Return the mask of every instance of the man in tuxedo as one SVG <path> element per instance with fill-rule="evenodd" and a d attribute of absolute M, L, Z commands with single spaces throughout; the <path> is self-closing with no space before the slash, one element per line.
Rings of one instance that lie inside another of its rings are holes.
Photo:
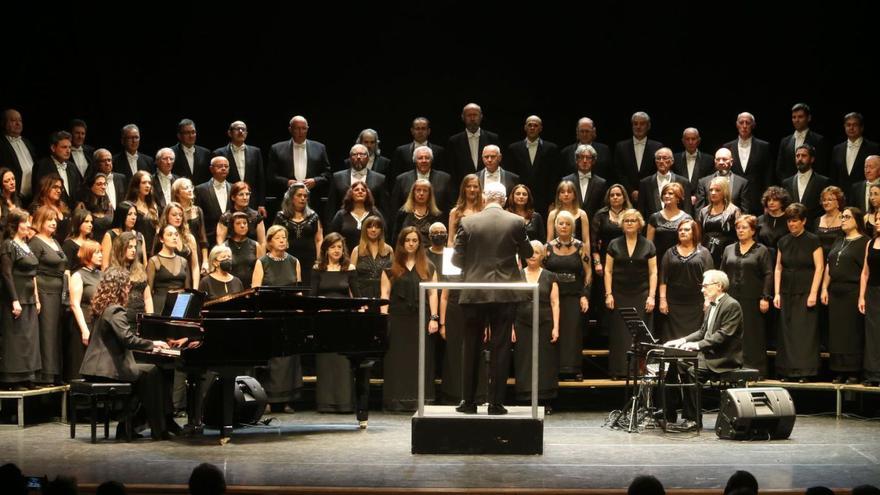
<path fill-rule="evenodd" d="M 361 131 L 356 139 L 356 143 L 365 146 L 369 154 L 366 169 L 374 171 L 386 176 L 389 173 L 391 160 L 381 155 L 381 150 L 379 147 L 380 141 L 378 136 L 378 132 L 370 128 Z M 345 158 L 342 169 L 338 170 L 347 170 L 351 168 L 350 158 Z"/>
<path fill-rule="evenodd" d="M 153 158 L 138 152 L 141 138 L 138 126 L 134 124 L 128 124 L 123 127 L 121 133 L 121 139 L 123 151 L 113 156 L 113 167 L 114 171 L 125 176 L 127 182 L 138 171 L 142 170 L 152 174 L 155 169 Z"/>
<path fill-rule="evenodd" d="M 481 154 L 484 147 L 489 144 L 501 145 L 497 134 L 481 128 L 483 114 L 480 106 L 475 103 L 469 103 L 463 108 L 461 117 L 465 126 L 465 130 L 450 137 L 448 143 L 446 151 L 450 163 L 446 165 L 457 187 L 465 175 L 477 172 L 481 166 Z"/>
<path fill-rule="evenodd" d="M 348 161 L 350 168 L 333 173 L 330 183 L 325 220 L 325 224 L 329 224 L 329 221 L 341 207 L 344 198 L 351 185 L 357 182 L 364 182 L 373 195 L 374 205 L 388 221 L 388 195 L 386 185 L 386 176 L 367 167 L 369 152 L 366 146 L 361 144 L 356 144 L 351 148 Z"/>
<path fill-rule="evenodd" d="M 561 180 L 572 182 L 575 186 L 575 192 L 580 201 L 580 206 L 587 214 L 591 221 L 595 213 L 604 206 L 604 198 L 609 185 L 605 179 L 593 172 L 593 166 L 598 160 L 597 152 L 592 145 L 582 144 L 577 146 L 576 155 L 576 161 L 577 169 L 575 173 L 566 176 Z"/>
<path fill-rule="evenodd" d="M 481 159 L 484 167 L 477 174 L 481 186 L 484 190 L 486 184 L 495 182 L 500 183 L 504 186 L 506 191 L 511 191 L 513 187 L 519 183 L 520 177 L 516 174 L 506 170 L 501 167 L 502 159 L 502 155 L 498 146 L 494 145 L 487 145 L 483 150 Z"/>
<path fill-rule="evenodd" d="M 32 143 L 21 135 L 23 130 L 23 120 L 20 112 L 14 109 L 8 109 L 3 112 L 3 128 L 4 136 L 0 141 L 0 166 L 5 166 L 12 170 L 16 180 L 16 189 L 24 202 L 28 205 L 34 193 L 32 189 L 34 166 L 37 160 L 35 148 Z"/>
<path fill-rule="evenodd" d="M 735 205 L 739 207 L 742 212 L 748 212 L 750 207 L 751 195 L 750 189 L 751 185 L 749 181 L 741 176 L 731 172 L 734 160 L 730 149 L 724 147 L 715 152 L 715 172 L 699 180 L 696 196 L 695 212 L 707 204 L 707 199 L 709 187 L 711 180 L 717 177 L 727 177 L 729 180 L 731 202 Z"/>
<path fill-rule="evenodd" d="M 703 382 L 720 374 L 742 368 L 743 363 L 742 348 L 743 326 L 743 313 L 739 302 L 727 294 L 729 279 L 725 272 L 718 270 L 707 270 L 703 275 L 702 292 L 709 306 L 700 328 L 688 336 L 666 342 L 663 346 L 698 352 L 699 363 L 696 369 L 679 361 L 671 366 L 666 375 L 666 383 L 693 383 L 695 379 Z M 685 389 L 667 388 L 666 420 L 674 423 L 676 419 L 676 406 L 680 401 L 683 390 L 687 390 L 683 413 L 685 421 L 680 427 L 685 430 L 698 429 L 702 426 L 700 409 L 695 388 L 689 387 Z"/>
<path fill-rule="evenodd" d="M 752 209 L 743 212 L 758 215 L 762 213 L 760 198 L 766 188 L 775 183 L 773 165 L 768 142 L 758 139 L 752 135 L 756 126 L 756 118 L 750 112 L 742 112 L 737 117 L 736 123 L 738 138 L 723 145 L 731 151 L 733 158 L 732 172 L 748 180 L 751 196 L 746 200 Z"/>
<path fill-rule="evenodd" d="M 528 239 L 522 218 L 503 209 L 507 194 L 500 183 L 489 183 L 484 190 L 485 208 L 480 212 L 461 219 L 456 236 L 452 263 L 461 268 L 462 282 L 507 283 L 523 281 L 516 256 L 521 260 L 531 258 L 533 251 Z M 478 380 L 478 362 L 485 329 L 489 327 L 490 369 L 488 391 L 489 415 L 507 414 L 503 405 L 510 363 L 510 347 L 511 331 L 517 305 L 529 299 L 525 292 L 505 290 L 466 290 L 460 292 L 460 303 L 464 311 L 465 327 L 462 342 L 462 401 L 455 411 L 468 414 L 476 413 L 475 393 Z"/>
<path fill-rule="evenodd" d="M 297 115 L 290 119 L 288 129 L 291 136 L 290 140 L 278 142 L 272 145 L 269 152 L 267 178 L 273 185 L 275 194 L 280 197 L 294 182 L 303 182 L 310 191 L 309 200 L 311 208 L 316 211 L 322 211 L 319 206 L 322 198 L 326 197 L 327 184 L 330 178 L 330 164 L 325 145 L 319 142 L 307 139 L 309 127 L 308 122 L 305 117 Z"/>
<path fill-rule="evenodd" d="M 701 136 L 697 128 L 689 127 L 684 130 L 682 136 L 682 142 L 685 149 L 681 152 L 674 155 L 674 160 L 673 171 L 677 174 L 687 179 L 690 185 L 691 195 L 688 200 L 692 207 L 696 202 L 696 198 L 695 193 L 698 187 L 700 179 L 714 172 L 714 157 L 710 154 L 705 153 L 700 150 Z"/>
<path fill-rule="evenodd" d="M 69 131 L 71 135 L 71 161 L 79 173 L 81 180 L 85 178 L 89 168 L 91 167 L 94 148 L 85 143 L 87 132 L 87 126 L 86 122 L 80 119 L 73 119 L 69 126 Z"/>
<path fill-rule="evenodd" d="M 815 164 L 814 169 L 823 174 L 827 174 L 825 141 L 823 136 L 808 128 L 811 121 L 811 109 L 806 103 L 796 103 L 791 110 L 791 116 L 794 132 L 782 138 L 780 142 L 776 164 L 776 173 L 779 180 L 791 176 L 796 170 L 795 156 L 797 148 L 804 144 L 809 144 L 815 149 Z"/>
<path fill-rule="evenodd" d="M 397 177 L 392 190 L 389 215 L 394 216 L 405 202 L 416 179 L 425 179 L 431 183 L 437 207 L 443 212 L 444 216 L 448 216 L 450 207 L 454 200 L 454 195 L 458 190 L 452 186 L 452 179 L 449 174 L 433 168 L 433 152 L 429 146 L 417 147 L 413 154 L 413 159 L 415 163 L 415 169 L 401 174 Z"/>
<path fill-rule="evenodd" d="M 815 227 L 815 220 L 824 213 L 821 203 L 821 191 L 831 183 L 828 178 L 815 172 L 812 167 L 815 162 L 815 150 L 810 144 L 803 144 L 795 151 L 795 159 L 798 172 L 794 175 L 783 180 L 783 186 L 787 191 L 793 202 L 798 202 L 807 207 L 807 229 L 812 231 Z"/>
<path fill-rule="evenodd" d="M 71 135 L 66 131 L 56 131 L 50 138 L 50 155 L 37 161 L 33 175 L 32 190 L 35 196 L 39 191 L 39 181 L 45 176 L 51 173 L 56 173 L 61 177 L 63 184 L 61 200 L 70 207 L 74 207 L 78 200 L 82 180 L 75 166 L 70 162 L 71 146 Z"/>
<path fill-rule="evenodd" d="M 578 172 L 577 159 L 578 159 L 577 150 L 581 145 L 591 145 L 596 154 L 592 171 L 604 177 L 610 177 L 612 162 L 612 155 L 609 147 L 602 143 L 595 141 L 597 135 L 596 128 L 593 120 L 588 117 L 583 117 L 577 122 L 576 133 L 577 141 L 569 145 L 562 149 L 560 158 L 561 174 L 569 174 Z"/>
<path fill-rule="evenodd" d="M 106 194 L 110 202 L 111 207 L 114 211 L 119 202 L 124 200 L 127 191 L 128 183 L 125 176 L 119 173 L 113 171 L 113 157 L 109 150 L 102 148 L 98 148 L 93 155 L 93 168 L 87 172 L 87 176 L 90 177 L 97 173 L 101 173 L 105 174 L 107 178 L 106 184 Z"/>
<path fill-rule="evenodd" d="M 844 118 L 844 128 L 847 139 L 843 142 L 835 145 L 832 151 L 829 172 L 829 177 L 834 184 L 839 186 L 845 193 L 849 193 L 855 183 L 864 180 L 864 164 L 867 156 L 880 154 L 880 145 L 876 142 L 869 140 L 863 136 L 864 128 L 862 115 L 857 112 L 849 112 Z"/>
<path fill-rule="evenodd" d="M 639 181 L 638 209 L 646 220 L 654 213 L 662 209 L 663 205 L 661 194 L 662 189 L 666 184 L 677 182 L 682 186 L 686 199 L 691 196 L 690 185 L 686 178 L 670 171 L 673 164 L 673 154 L 670 148 L 663 147 L 656 151 L 654 156 L 657 172 Z M 688 200 L 679 207 L 690 215 L 693 211 L 692 206 Z"/>
<path fill-rule="evenodd" d="M 175 156 L 175 162 L 172 169 L 175 176 L 189 178 L 195 184 L 200 184 L 210 179 L 211 175 L 209 168 L 212 154 L 207 148 L 196 145 L 197 131 L 194 121 L 184 118 L 177 124 L 177 134 L 178 142 L 171 148 Z"/>
<path fill-rule="evenodd" d="M 651 120 L 647 113 L 640 111 L 634 113 L 631 118 L 632 134 L 631 138 L 617 142 L 615 146 L 614 157 L 614 172 L 618 181 L 630 192 L 632 204 L 638 204 L 638 185 L 640 180 L 654 173 L 655 169 L 652 158 L 657 150 L 663 147 L 663 143 L 647 138 L 651 127 Z"/>
<path fill-rule="evenodd" d="M 392 180 L 402 173 L 415 169 L 415 165 L 413 161 L 413 153 L 415 149 L 421 146 L 427 146 L 431 148 L 434 155 L 434 168 L 451 174 L 453 172 L 444 164 L 443 157 L 445 150 L 443 147 L 428 141 L 431 133 L 430 121 L 425 117 L 416 117 L 412 122 L 410 130 L 413 141 L 407 144 L 402 145 L 396 148 L 392 156 L 389 173 L 385 175 Z"/>
<path fill-rule="evenodd" d="M 251 190 L 250 207 L 260 212 L 262 216 L 266 218 L 265 199 L 266 180 L 264 170 L 262 154 L 260 148 L 244 143 L 248 135 L 247 125 L 242 121 L 234 121 L 229 126 L 227 134 L 230 140 L 228 144 L 213 151 L 213 156 L 224 156 L 230 162 L 230 170 L 227 179 L 232 184 L 243 181 L 249 185 Z"/>
<path fill-rule="evenodd" d="M 173 183 L 178 177 L 172 174 L 172 170 L 175 159 L 175 152 L 170 148 L 161 148 L 156 155 L 155 162 L 157 171 L 152 176 L 152 193 L 159 213 L 161 214 L 168 203 L 172 201 L 171 187 Z"/>
<path fill-rule="evenodd" d="M 515 142 L 508 147 L 507 156 L 507 169 L 519 175 L 520 181 L 531 189 L 534 201 L 535 210 L 539 212 L 546 218 L 549 205 L 553 202 L 555 189 L 563 174 L 559 168 L 559 152 L 556 144 L 542 139 L 541 134 L 543 130 L 542 120 L 536 115 L 527 117 L 524 127 L 526 138 Z"/>
<path fill-rule="evenodd" d="M 232 207 L 231 196 L 231 186 L 227 180 L 229 169 L 229 161 L 224 157 L 218 156 L 211 159 L 209 169 L 213 178 L 196 186 L 194 193 L 196 202 L 202 209 L 204 214 L 204 224 L 209 248 L 216 245 L 216 226 L 222 214 Z"/>
<path fill-rule="evenodd" d="M 871 155 L 866 158 L 864 166 L 864 173 L 865 179 L 854 184 L 851 189 L 848 202 L 867 213 L 870 209 L 869 195 L 870 187 L 876 184 L 880 184 L 880 155 Z"/>

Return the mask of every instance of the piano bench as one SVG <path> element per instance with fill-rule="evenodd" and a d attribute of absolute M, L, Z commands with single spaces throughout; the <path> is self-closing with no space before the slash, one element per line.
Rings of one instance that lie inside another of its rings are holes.
<path fill-rule="evenodd" d="M 104 413 L 104 439 L 109 438 L 109 425 L 113 401 L 122 398 L 124 418 L 129 419 L 126 423 L 125 439 L 131 442 L 132 432 L 130 397 L 133 391 L 133 384 L 126 382 L 90 382 L 83 379 L 71 380 L 68 397 L 69 403 L 69 411 L 70 439 L 75 438 L 75 431 L 77 420 L 77 403 L 80 401 L 88 403 L 90 408 L 91 443 L 96 443 L 96 435 L 98 416 L 98 404 L 103 405 Z"/>
<path fill-rule="evenodd" d="M 717 381 L 720 389 L 735 388 L 742 388 L 746 386 L 748 382 L 753 382 L 758 380 L 760 375 L 759 370 L 750 368 L 742 368 L 718 374 Z"/>

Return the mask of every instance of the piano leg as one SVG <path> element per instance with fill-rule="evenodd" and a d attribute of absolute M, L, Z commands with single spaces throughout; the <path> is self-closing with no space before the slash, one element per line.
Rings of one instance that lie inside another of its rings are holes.
<path fill-rule="evenodd" d="M 355 357 L 349 357 L 355 379 L 356 403 L 356 416 L 361 429 L 367 429 L 369 410 L 369 399 L 370 377 L 371 371 L 374 361 Z"/>
<path fill-rule="evenodd" d="M 191 434 L 198 434 L 202 433 L 203 429 L 202 419 L 203 415 L 203 392 L 204 370 L 194 369 L 186 369 L 187 395 L 187 410 L 188 422 L 185 428 L 186 433 Z"/>
<path fill-rule="evenodd" d="M 234 391 L 236 384 L 236 378 L 237 374 L 234 372 L 230 374 L 224 373 L 219 376 L 219 380 L 217 386 L 219 386 L 221 402 L 221 410 L 220 441 L 221 445 L 225 444 L 230 440 L 234 425 L 233 413 L 235 400 L 234 397 Z"/>

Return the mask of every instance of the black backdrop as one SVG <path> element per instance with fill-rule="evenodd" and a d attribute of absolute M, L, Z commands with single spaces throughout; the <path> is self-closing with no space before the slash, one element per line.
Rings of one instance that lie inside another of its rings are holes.
<path fill-rule="evenodd" d="M 505 145 L 521 137 L 525 116 L 538 113 L 545 121 L 545 138 L 563 145 L 573 141 L 576 119 L 587 114 L 597 122 L 600 141 L 609 144 L 629 136 L 629 116 L 636 110 L 648 111 L 653 121 L 652 137 L 680 149 L 680 133 L 687 125 L 701 128 L 706 152 L 735 137 L 734 119 L 739 111 L 752 111 L 758 118 L 757 136 L 774 145 L 791 130 L 789 108 L 801 100 L 813 106 L 813 129 L 825 135 L 831 144 L 843 141 L 842 116 L 853 109 L 866 114 L 866 135 L 880 137 L 876 77 L 877 34 L 869 2 L 779 3 L 661 2 L 533 2 L 529 4 L 408 1 L 350 5 L 333 2 L 233 2 L 208 4 L 133 2 L 90 5 L 31 2 L 1 21 L 4 45 L 0 75 L 0 107 L 18 107 L 25 118 L 25 133 L 44 151 L 49 132 L 65 127 L 70 117 L 84 118 L 90 125 L 88 143 L 119 150 L 119 129 L 129 121 L 141 125 L 143 153 L 175 143 L 175 123 L 184 116 L 196 120 L 201 145 L 212 148 L 225 144 L 227 123 L 241 118 L 250 125 L 250 142 L 263 148 L 289 137 L 285 128 L 291 115 L 303 114 L 310 120 L 310 138 L 327 143 L 332 161 L 343 159 L 360 128 L 377 128 L 386 154 L 409 140 L 408 127 L 413 116 L 426 115 L 432 120 L 433 140 L 441 144 L 461 128 L 460 109 L 469 100 L 483 105 L 486 128 L 500 133 Z"/>

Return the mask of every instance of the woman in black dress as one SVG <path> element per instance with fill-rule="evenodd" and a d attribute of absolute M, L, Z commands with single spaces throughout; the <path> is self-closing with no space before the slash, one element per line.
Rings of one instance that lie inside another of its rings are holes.
<path fill-rule="evenodd" d="M 164 226 L 159 233 L 159 242 L 162 247 L 158 253 L 149 259 L 147 266 L 147 274 L 148 284 L 151 289 L 154 308 L 157 314 L 162 314 L 169 291 L 193 288 L 190 266 L 186 259 L 176 253 L 181 243 L 180 236 L 176 228 L 170 224 Z"/>
<path fill-rule="evenodd" d="M 185 214 L 182 206 L 178 203 L 172 201 L 167 204 L 162 212 L 159 222 L 159 232 L 167 225 L 171 225 L 177 229 L 180 241 L 174 252 L 186 260 L 188 264 L 188 270 L 192 277 L 192 287 L 198 287 L 200 280 L 200 268 L 198 256 L 198 245 L 196 239 L 189 230 L 189 226 L 185 221 Z M 162 246 L 158 237 L 157 237 L 151 249 L 151 254 L 155 255 L 161 250 Z"/>
<path fill-rule="evenodd" d="M 677 229 L 678 243 L 666 251 L 660 264 L 659 311 L 666 316 L 666 323 L 662 331 L 662 337 L 664 341 L 682 338 L 700 329 L 703 317 L 703 298 L 701 287 L 704 272 L 712 268 L 712 259 L 708 252 L 700 243 L 700 231 L 699 224 L 689 217 L 679 223 Z"/>
<path fill-rule="evenodd" d="M 3 344 L 0 348 L 0 385 L 12 390 L 26 390 L 31 387 L 41 366 L 40 343 L 38 314 L 40 310 L 40 303 L 36 288 L 36 277 L 39 261 L 26 243 L 31 234 L 30 216 L 27 211 L 13 208 L 7 215 L 7 225 L 6 240 L 0 244 L 0 277 L 3 282 L 0 286 L 0 321 L 3 331 Z"/>
<path fill-rule="evenodd" d="M 4 167 L 0 167 L 0 241 L 6 238 L 6 220 L 10 211 L 15 208 L 21 208 L 21 201 L 16 189 L 16 183 L 15 174 L 8 168 Z"/>
<path fill-rule="evenodd" d="M 534 203 L 532 194 L 528 186 L 521 184 L 517 184 L 508 195 L 507 210 L 522 217 L 526 223 L 526 234 L 530 241 L 533 240 L 544 241 L 546 234 L 543 218 L 540 213 L 534 211 Z"/>
<path fill-rule="evenodd" d="M 774 306 L 780 310 L 776 363 L 776 369 L 782 379 L 794 379 L 803 383 L 810 377 L 818 374 L 819 356 L 818 314 L 816 305 L 824 266 L 822 249 L 817 236 L 805 230 L 807 208 L 799 203 L 793 203 L 786 208 L 790 233 L 779 241 L 775 272 L 775 287 Z"/>
<path fill-rule="evenodd" d="M 533 249 L 533 256 L 527 260 L 527 266 L 522 272 L 526 282 L 539 284 L 538 373 L 538 398 L 545 406 L 545 414 L 549 414 L 552 410 L 551 400 L 557 398 L 559 369 L 559 350 L 556 344 L 560 336 L 560 309 L 559 286 L 555 274 L 542 266 L 545 255 L 545 247 L 538 241 L 531 241 Z M 529 299 L 518 304 L 512 337 L 515 347 L 514 352 L 515 386 L 517 401 L 530 401 L 532 388 L 533 329 L 532 306 L 532 296 L 529 292 Z"/>
<path fill-rule="evenodd" d="M 232 208 L 228 210 L 221 215 L 217 225 L 216 236 L 216 241 L 218 245 L 223 244 L 232 229 L 233 214 L 238 213 L 244 213 L 248 221 L 248 228 L 247 237 L 254 240 L 261 245 L 265 245 L 265 241 L 266 233 L 262 215 L 258 211 L 253 209 L 249 206 L 252 194 L 250 185 L 243 181 L 239 181 L 232 185 L 230 191 L 230 196 L 232 203 Z"/>
<path fill-rule="evenodd" d="M 98 243 L 92 240 L 86 240 L 79 249 L 76 255 L 79 260 L 80 268 L 70 276 L 69 293 L 69 302 L 72 316 L 66 337 L 64 341 L 65 348 L 64 355 L 64 381 L 69 381 L 80 377 L 79 371 L 85 349 L 88 344 L 92 328 L 91 301 L 101 276 L 101 270 L 103 263 L 103 256 Z"/>
<path fill-rule="evenodd" d="M 647 222 L 646 238 L 654 243 L 658 259 L 662 260 L 667 250 L 679 242 L 679 225 L 686 220 L 693 218 L 680 208 L 684 200 L 684 190 L 680 183 L 672 182 L 665 185 L 661 192 L 661 199 L 664 206 L 661 210 L 650 215 Z"/>
<path fill-rule="evenodd" d="M 743 310 L 743 363 L 745 367 L 759 370 L 761 377 L 767 377 L 767 340 L 764 314 L 769 311 L 773 292 L 774 263 L 768 248 L 756 242 L 755 237 L 757 230 L 757 219 L 751 215 L 743 215 L 737 221 L 735 226 L 738 242 L 726 247 L 721 263 L 720 269 L 727 274 L 729 281 L 728 294 L 739 302 Z"/>
<path fill-rule="evenodd" d="M 872 237 L 879 231 L 876 220 L 876 214 L 880 209 L 880 184 L 875 184 L 870 186 L 868 200 L 868 211 L 865 216 L 865 230 L 868 235 Z"/>
<path fill-rule="evenodd" d="M 298 260 L 302 277 L 300 281 L 304 284 L 310 284 L 311 271 L 323 238 L 323 231 L 318 214 L 308 207 L 309 191 L 303 183 L 293 183 L 285 194 L 282 205 L 282 210 L 277 213 L 273 224 L 283 226 L 286 231 L 286 239 L 288 240 L 287 253 Z M 267 233 L 267 252 L 268 250 L 268 231 Z"/>
<path fill-rule="evenodd" d="M 188 179 L 184 177 L 175 180 L 172 184 L 171 193 L 173 202 L 180 204 L 184 212 L 184 218 L 187 224 L 189 232 L 195 237 L 198 248 L 198 258 L 201 268 L 200 272 L 207 272 L 208 247 L 205 227 L 203 210 L 198 206 L 194 204 L 194 188 L 192 182 Z"/>
<path fill-rule="evenodd" d="M 301 262 L 288 252 L 287 227 L 273 224 L 267 231 L 267 253 L 258 259 L 254 267 L 252 283 L 253 287 L 265 286 L 280 287 L 292 287 L 301 282 Z M 263 383 L 268 396 L 268 401 L 273 412 L 293 412 L 290 403 L 297 397 L 302 385 L 302 367 L 298 356 L 270 358 L 268 365 L 268 377 Z"/>
<path fill-rule="evenodd" d="M 880 386 L 880 304 L 876 304 L 880 299 L 880 229 L 876 229 L 873 238 L 867 243 L 865 259 L 861 276 L 858 309 L 865 317 L 864 376 L 864 384 L 871 386 Z M 880 209 L 873 215 L 874 225 L 880 225 Z"/>
<path fill-rule="evenodd" d="M 708 204 L 701 209 L 696 217 L 701 226 L 703 239 L 702 243 L 709 251 L 713 259 L 714 267 L 719 267 L 724 250 L 727 246 L 735 242 L 735 222 L 740 214 L 740 209 L 731 202 L 729 180 L 725 177 L 716 177 L 710 181 L 708 192 Z"/>
<path fill-rule="evenodd" d="M 456 204 L 449 213 L 449 224 L 447 232 L 457 233 L 460 220 L 470 215 L 482 211 L 484 205 L 484 201 L 482 193 L 482 186 L 476 174 L 468 174 L 463 179 L 461 183 L 459 196 Z M 453 247 L 455 238 L 455 233 L 451 236 L 447 236 L 447 242 L 449 247 Z"/>
<path fill-rule="evenodd" d="M 417 179 L 413 184 L 406 201 L 397 213 L 393 235 L 395 239 L 403 229 L 410 226 L 416 227 L 422 237 L 422 244 L 427 244 L 429 226 L 438 221 L 443 221 L 443 213 L 437 208 L 432 185 L 427 179 Z"/>
<path fill-rule="evenodd" d="M 650 329 L 653 325 L 653 314 L 658 276 L 656 252 L 652 243 L 638 233 L 644 228 L 644 221 L 640 213 L 633 208 L 620 213 L 620 220 L 623 226 L 624 236 L 614 240 L 609 244 L 604 268 L 605 280 L 605 306 L 611 313 L 607 320 L 609 339 L 609 373 L 613 379 L 628 376 L 626 352 L 631 348 L 632 337 L 623 319 L 615 309 L 625 307 L 634 307 L 640 317 Z"/>
<path fill-rule="evenodd" d="M 148 249 L 145 243 L 144 237 L 139 231 L 135 230 L 137 219 L 137 211 L 134 204 L 127 201 L 122 201 L 117 207 L 113 217 L 113 222 L 111 227 L 105 234 L 101 241 L 102 248 L 102 252 L 104 259 L 112 259 L 112 255 L 114 240 L 120 235 L 125 232 L 132 232 L 137 241 L 137 249 L 136 254 L 142 266 L 146 266 Z"/>
<path fill-rule="evenodd" d="M 427 258 L 421 234 L 416 226 L 403 227 L 398 237 L 391 269 L 382 273 L 381 289 L 382 297 L 390 300 L 390 305 L 381 307 L 389 316 L 389 347 L 384 360 L 383 407 L 390 411 L 414 411 L 417 407 L 418 392 L 419 300 L 419 283 L 423 281 L 438 281 L 434 266 Z M 434 335 L 439 331 L 438 298 L 435 290 L 428 290 L 427 300 L 431 316 L 428 323 L 425 350 L 425 402 L 433 402 L 435 394 L 433 385 L 434 367 Z"/>
<path fill-rule="evenodd" d="M 823 249 L 823 253 L 827 255 L 837 240 L 843 237 L 841 214 L 841 210 L 845 205 L 845 197 L 843 192 L 838 186 L 829 186 L 822 190 L 820 197 L 822 207 L 824 210 L 824 214 L 815 220 L 814 231 L 819 238 Z"/>
<path fill-rule="evenodd" d="M 555 219 L 559 212 L 566 211 L 570 213 L 574 219 L 573 231 L 572 236 L 588 246 L 590 245 L 590 225 L 587 213 L 579 207 L 580 201 L 576 196 L 576 190 L 573 182 L 564 180 L 558 184 L 556 190 L 555 201 L 552 210 L 548 213 L 547 226 L 547 242 L 549 243 L 556 236 L 554 231 Z"/>
<path fill-rule="evenodd" d="M 327 235 L 322 242 L 320 254 L 312 273 L 311 284 L 311 296 L 338 298 L 359 297 L 355 267 L 350 263 L 344 238 L 341 234 L 333 232 Z M 316 356 L 317 385 L 316 390 L 316 407 L 319 412 L 350 412 L 354 410 L 355 401 L 354 394 L 354 380 L 349 359 L 341 355 L 333 353 L 323 353 Z"/>
<path fill-rule="evenodd" d="M 230 273 L 232 269 L 232 254 L 230 248 L 224 245 L 214 246 L 209 254 L 209 265 L 211 269 L 207 275 L 200 280 L 199 286 L 199 290 L 208 294 L 208 299 L 213 299 L 244 290 L 241 280 Z"/>
<path fill-rule="evenodd" d="M 225 245 L 230 248 L 231 256 L 231 268 L 230 273 L 241 281 L 243 289 L 251 289 L 252 283 L 253 269 L 257 260 L 265 254 L 265 246 L 248 237 L 249 221 L 248 215 L 242 212 L 237 212 L 232 215 L 232 224 L 231 235 L 226 240 Z"/>
<path fill-rule="evenodd" d="M 82 201 L 77 205 L 77 209 L 83 208 L 89 211 L 92 215 L 93 223 L 92 238 L 99 242 L 102 240 L 105 233 L 111 226 L 113 219 L 113 208 L 107 195 L 107 176 L 102 173 L 98 173 L 86 179 Z"/>
<path fill-rule="evenodd" d="M 38 317 L 40 332 L 40 351 L 42 367 L 35 380 L 37 383 L 61 385 L 61 379 L 63 362 L 62 357 L 62 321 L 65 309 L 62 303 L 62 295 L 68 274 L 66 257 L 55 237 L 55 233 L 57 226 L 55 210 L 45 206 L 37 209 L 34 219 L 34 226 L 37 233 L 28 243 L 31 250 L 38 260 L 37 274 L 36 278 L 38 295 L 41 306 Z"/>
<path fill-rule="evenodd" d="M 343 200 L 342 208 L 336 212 L 328 227 L 328 232 L 336 232 L 342 235 L 346 242 L 346 246 L 355 246 L 360 243 L 362 224 L 368 216 L 374 216 L 385 219 L 375 206 L 372 193 L 365 183 L 357 181 L 347 191 Z"/>
<path fill-rule="evenodd" d="M 91 240 L 93 231 L 93 217 L 89 211 L 82 208 L 76 208 L 71 215 L 70 229 L 62 245 L 62 249 L 67 259 L 67 267 L 71 274 L 81 267 L 78 252 L 82 244 L 87 240 Z"/>
<path fill-rule="evenodd" d="M 55 236 L 58 243 L 63 243 L 65 237 L 68 231 L 70 208 L 62 199 L 62 192 L 64 188 L 62 179 L 55 171 L 42 177 L 39 181 L 39 186 L 38 191 L 34 191 L 35 196 L 29 208 L 31 215 L 35 215 L 36 211 L 41 207 L 47 207 L 55 211 L 55 215 L 57 226 L 55 232 Z"/>
<path fill-rule="evenodd" d="M 789 233 L 787 225 L 787 219 L 785 210 L 790 203 L 790 198 L 787 191 L 783 188 L 778 186 L 769 186 L 762 196 L 762 202 L 765 213 L 758 218 L 758 231 L 756 240 L 770 251 L 771 259 L 776 259 L 778 241 L 783 237 Z"/>
<path fill-rule="evenodd" d="M 149 251 L 154 243 L 154 239 L 157 234 L 160 213 L 156 204 L 152 191 L 152 179 L 148 172 L 142 170 L 137 172 L 133 175 L 126 193 L 125 200 L 135 205 L 137 212 L 137 220 L 135 226 L 136 230 L 144 236 L 146 246 Z"/>
<path fill-rule="evenodd" d="M 829 332 L 830 370 L 836 374 L 833 382 L 854 384 L 858 382 L 858 376 L 862 367 L 864 343 L 864 316 L 858 311 L 859 287 L 865 259 L 864 255 L 869 239 L 864 234 L 864 223 L 862 210 L 847 206 L 841 214 L 843 237 L 837 240 L 828 252 L 824 274 L 821 298 L 822 303 L 828 306 L 829 320 L 834 323 L 833 330 Z"/>
<path fill-rule="evenodd" d="M 120 233 L 113 241 L 111 253 L 109 260 L 109 266 L 122 268 L 130 274 L 131 286 L 126 304 L 128 322 L 132 327 L 136 327 L 138 313 L 149 314 L 154 312 L 151 290 L 147 282 L 146 268 L 141 262 L 139 247 L 142 243 L 140 238 L 132 231 Z"/>
<path fill-rule="evenodd" d="M 362 226 L 360 242 L 352 251 L 351 262 L 356 268 L 357 274 L 357 289 L 361 297 L 379 298 L 381 291 L 380 283 L 382 273 L 390 268 L 393 249 L 385 241 L 385 223 L 380 217 L 370 216 L 365 219 Z"/>
<path fill-rule="evenodd" d="M 589 309 L 589 299 L 591 280 L 589 246 L 572 236 L 577 221 L 569 211 L 562 210 L 552 217 L 556 220 L 553 231 L 558 235 L 547 244 L 546 251 L 547 255 L 543 262 L 545 268 L 556 274 L 559 290 L 559 374 L 565 380 L 582 380 L 583 358 L 583 334 L 585 323 L 583 316 Z"/>

